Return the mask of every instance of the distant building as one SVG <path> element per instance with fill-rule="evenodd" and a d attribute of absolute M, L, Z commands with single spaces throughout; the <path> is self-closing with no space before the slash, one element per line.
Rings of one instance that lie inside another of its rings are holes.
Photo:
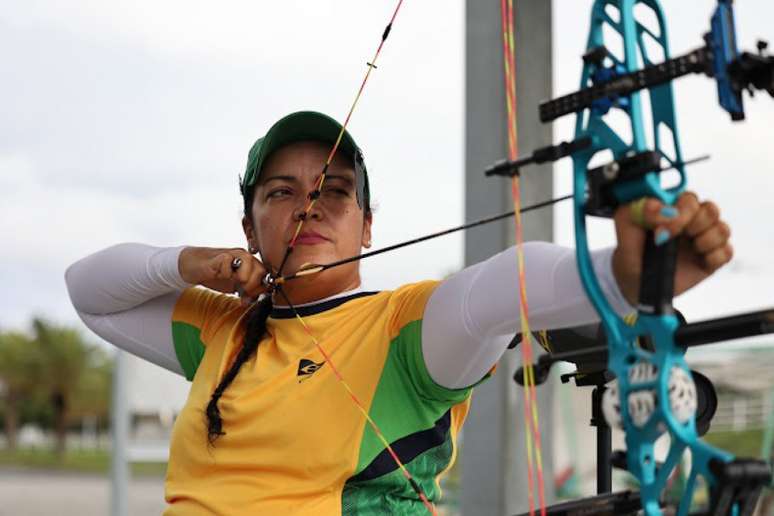
<path fill-rule="evenodd" d="M 184 405 L 188 395 L 190 384 L 183 376 L 171 372 L 156 365 L 128 354 L 127 365 L 127 403 L 130 413 L 130 438 L 131 444 L 129 452 L 130 461 L 166 461 L 168 456 L 169 440 L 174 421 Z"/>

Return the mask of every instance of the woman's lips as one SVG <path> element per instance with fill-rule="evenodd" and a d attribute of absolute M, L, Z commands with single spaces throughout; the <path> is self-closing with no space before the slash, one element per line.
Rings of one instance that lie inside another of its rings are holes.
<path fill-rule="evenodd" d="M 315 232 L 305 231 L 298 235 L 295 243 L 298 245 L 315 245 L 327 242 L 330 240 Z"/>

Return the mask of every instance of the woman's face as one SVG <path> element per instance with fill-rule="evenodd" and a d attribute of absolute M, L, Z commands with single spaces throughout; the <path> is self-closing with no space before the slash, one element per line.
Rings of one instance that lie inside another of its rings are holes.
<path fill-rule="evenodd" d="M 315 188 L 331 147 L 318 142 L 305 141 L 287 145 L 274 152 L 264 164 L 255 192 L 252 207 L 252 222 L 245 217 L 243 224 L 248 241 L 258 248 L 266 268 L 276 272 L 291 241 L 308 201 L 309 195 Z M 318 199 L 308 215 L 282 273 L 286 275 L 296 271 L 304 264 L 323 264 L 359 254 L 362 247 L 370 247 L 371 235 L 371 215 L 365 216 L 356 199 L 355 171 L 351 162 L 337 154 L 329 167 Z M 346 266 L 334 268 L 320 275 L 336 281 L 341 289 L 355 288 L 360 282 L 357 262 Z"/>

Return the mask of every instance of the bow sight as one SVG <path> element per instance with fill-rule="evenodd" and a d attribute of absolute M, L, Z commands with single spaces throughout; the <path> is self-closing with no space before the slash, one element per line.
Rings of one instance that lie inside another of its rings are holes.
<path fill-rule="evenodd" d="M 701 73 L 716 79 L 719 102 L 735 121 L 744 119 L 742 91 L 747 90 L 751 95 L 757 90 L 764 90 L 774 97 L 774 56 L 764 54 L 769 44 L 763 40 L 758 42 L 758 54 L 738 51 L 737 46 L 732 0 L 720 0 L 712 19 L 710 32 L 705 35 L 705 45 L 687 54 L 649 65 L 632 72 L 603 45 L 589 47 L 583 58 L 588 70 L 592 85 L 585 87 L 574 93 L 541 103 L 539 110 L 541 122 L 549 122 L 563 116 L 589 108 L 600 114 L 606 114 L 611 107 L 626 108 L 632 93 L 662 85 L 686 75 Z M 649 30 L 646 26 L 638 24 L 639 39 L 646 35 L 666 42 L 666 38 Z M 604 6 L 615 2 L 595 2 L 595 11 L 604 10 Z M 642 1 L 657 10 L 658 3 Z"/>
<path fill-rule="evenodd" d="M 549 508 L 548 514 L 627 514 L 641 508 L 646 516 L 663 515 L 665 487 L 687 451 L 691 453 L 687 481 L 676 511 L 679 516 L 690 514 L 700 479 L 708 486 L 709 496 L 703 515 L 751 515 L 763 487 L 771 482 L 770 466 L 764 461 L 741 459 L 701 441 L 695 417 L 698 409 L 696 386 L 684 357 L 686 346 L 725 340 L 753 334 L 774 333 L 774 309 L 683 326 L 672 305 L 678 239 L 656 247 L 650 231 L 642 261 L 642 274 L 636 320 L 627 322 L 618 315 L 605 298 L 592 266 L 586 231 L 586 216 L 609 217 L 617 206 L 646 196 L 672 206 L 686 187 L 685 167 L 678 134 L 671 81 L 690 74 L 705 74 L 716 81 L 720 106 L 736 121 L 745 119 L 743 92 L 765 91 L 774 97 L 774 58 L 766 53 L 767 43 L 760 42 L 756 53 L 738 52 L 732 0 L 719 0 L 702 47 L 672 59 L 669 54 L 664 15 L 658 0 L 595 0 L 579 91 L 540 104 L 540 118 L 544 123 L 572 113 L 577 114 L 574 141 L 544 148 L 526 158 L 496 164 L 488 174 L 513 175 L 530 163 L 553 161 L 569 155 L 573 160 L 576 257 L 581 281 L 603 324 L 607 344 L 603 349 L 607 372 L 617 380 L 604 394 L 605 417 L 610 424 L 625 429 L 627 452 L 618 463 L 635 476 L 640 485 L 639 494 L 604 495 Z M 670 437 L 669 451 L 663 462 L 656 462 L 653 443 L 665 433 Z M 628 135 L 621 135 L 606 117 L 613 110 L 626 116 Z M 679 177 L 677 184 L 664 187 L 660 172 L 673 168 Z M 620 36 L 623 45 L 618 53 L 605 42 L 606 31 Z M 612 161 L 602 166 L 591 166 L 592 159 L 600 152 L 612 153 Z M 642 94 L 649 100 L 647 129 Z M 568 359 L 555 357 L 547 362 Z"/>

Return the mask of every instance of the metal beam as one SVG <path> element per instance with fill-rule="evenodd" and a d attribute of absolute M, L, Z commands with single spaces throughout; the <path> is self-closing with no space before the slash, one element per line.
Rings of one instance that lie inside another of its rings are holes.
<path fill-rule="evenodd" d="M 128 457 L 129 409 L 128 409 L 126 388 L 127 380 L 127 356 L 124 351 L 118 350 L 115 356 L 113 376 L 111 414 L 111 444 L 112 448 L 111 459 L 111 478 L 110 511 L 111 516 L 128 516 L 128 487 L 130 475 Z"/>

